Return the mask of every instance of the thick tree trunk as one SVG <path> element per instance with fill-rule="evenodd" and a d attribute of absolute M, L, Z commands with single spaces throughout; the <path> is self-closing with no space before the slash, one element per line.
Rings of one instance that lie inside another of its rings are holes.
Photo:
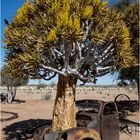
<path fill-rule="evenodd" d="M 12 103 L 14 101 L 16 94 L 17 87 L 14 87 L 14 89 L 11 85 L 10 88 L 8 85 L 7 89 L 8 93 L 7 100 L 8 103 Z"/>
<path fill-rule="evenodd" d="M 12 91 L 12 101 L 16 100 L 15 99 L 17 88 L 18 87 L 14 87 L 14 89 Z"/>
<path fill-rule="evenodd" d="M 70 76 L 67 77 L 59 75 L 59 77 L 57 87 L 57 93 L 54 108 L 52 122 L 52 131 L 55 131 L 59 129 L 64 130 L 71 128 L 76 127 L 76 120 L 75 103 L 75 91 L 76 83 L 75 78 L 74 78 Z"/>

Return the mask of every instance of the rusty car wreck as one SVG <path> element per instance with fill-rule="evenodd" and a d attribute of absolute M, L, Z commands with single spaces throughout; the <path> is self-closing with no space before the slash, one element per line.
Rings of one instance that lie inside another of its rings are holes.
<path fill-rule="evenodd" d="M 78 108 L 78 111 L 76 116 L 77 122 L 77 126 L 79 127 L 83 127 L 92 128 L 96 130 L 99 133 L 102 140 L 119 140 L 119 117 L 116 103 L 114 102 L 106 102 L 99 100 L 79 100 L 81 101 L 77 101 L 76 104 Z"/>
<path fill-rule="evenodd" d="M 117 95 L 114 101 L 104 102 L 106 101 L 88 99 L 80 100 L 76 101 L 76 105 L 77 109 L 76 114 L 77 127 L 76 128 L 72 128 L 64 131 L 59 130 L 55 132 L 51 132 L 49 128 L 51 127 L 49 126 L 44 126 L 40 127 L 34 132 L 33 136 L 34 140 L 119 140 L 119 132 L 121 131 L 130 134 L 131 132 L 129 129 L 129 125 L 131 125 L 131 130 L 133 125 L 137 131 L 138 130 L 140 126 L 140 124 L 131 120 L 126 119 L 122 114 L 123 112 L 128 110 L 132 112 L 134 112 L 138 110 L 139 109 L 139 105 L 138 101 L 134 100 L 130 100 L 130 99 L 127 95 L 123 94 L 118 94 L 120 95 Z"/>
<path fill-rule="evenodd" d="M 35 131 L 34 136 L 34 140 L 119 140 L 119 117 L 117 107 L 115 102 L 106 102 L 99 100 L 78 100 L 80 101 L 76 101 L 77 110 L 76 117 L 77 122 L 77 126 L 76 128 L 72 128 L 62 132 L 63 131 L 49 132 L 49 127 L 48 129 L 45 127 L 41 127 Z"/>

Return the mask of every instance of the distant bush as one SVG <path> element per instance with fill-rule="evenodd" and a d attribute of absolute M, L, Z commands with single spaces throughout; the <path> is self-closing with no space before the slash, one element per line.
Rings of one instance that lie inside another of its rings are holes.
<path fill-rule="evenodd" d="M 37 89 L 39 89 L 43 88 L 43 89 L 47 87 L 47 85 L 45 84 L 39 84 L 38 86 L 37 84 Z"/>
<path fill-rule="evenodd" d="M 52 97 L 53 96 L 49 93 L 43 93 L 42 96 L 42 100 L 50 100 Z"/>
<path fill-rule="evenodd" d="M 102 94 L 101 90 L 99 93 L 100 94 Z"/>

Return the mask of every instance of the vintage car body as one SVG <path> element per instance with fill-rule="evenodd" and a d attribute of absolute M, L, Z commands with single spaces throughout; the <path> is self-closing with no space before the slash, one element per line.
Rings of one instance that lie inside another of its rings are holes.
<path fill-rule="evenodd" d="M 78 110 L 76 116 L 77 123 L 77 127 L 87 127 L 92 128 L 98 131 L 102 140 L 119 140 L 119 117 L 116 103 L 114 102 L 106 102 L 99 100 L 78 100 L 80 101 L 76 101 L 76 105 L 78 108 Z"/>
<path fill-rule="evenodd" d="M 39 130 L 38 128 L 34 134 L 33 139 L 34 140 L 101 140 L 99 133 L 95 130 L 93 128 L 79 127 L 68 129 L 64 131 L 58 130 L 54 132 L 49 132 L 49 128 L 48 130 L 46 126 L 42 127 L 44 126 L 40 127 Z"/>
<path fill-rule="evenodd" d="M 106 102 L 99 100 L 78 100 L 80 101 L 76 101 L 76 103 L 77 109 L 78 109 L 76 114 L 77 126 L 76 128 L 73 128 L 63 131 L 49 132 L 49 127 L 47 126 L 43 126 L 37 129 L 34 133 L 33 139 L 36 140 L 119 140 L 119 117 L 117 107 L 115 102 Z"/>

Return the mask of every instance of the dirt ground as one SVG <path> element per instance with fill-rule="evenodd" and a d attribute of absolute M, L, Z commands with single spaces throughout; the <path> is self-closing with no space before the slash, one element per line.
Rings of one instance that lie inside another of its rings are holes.
<path fill-rule="evenodd" d="M 11 137 L 15 134 L 15 131 L 17 135 L 18 134 L 28 129 L 28 131 L 34 128 L 35 130 L 35 125 L 38 126 L 43 124 L 49 124 L 52 117 L 53 106 L 54 104 L 54 99 L 48 100 L 42 100 L 41 98 L 41 94 L 29 94 L 24 93 L 20 94 L 17 94 L 16 99 L 20 100 L 19 101 L 11 104 L 1 104 L 1 110 L 4 111 L 14 112 L 18 113 L 18 118 L 12 120 L 1 122 L 1 139 L 4 140 L 17 140 Z M 106 95 L 96 94 L 90 93 L 92 94 L 77 94 L 77 99 L 92 99 L 111 100 L 109 101 L 114 100 L 114 95 Z M 130 135 L 124 133 L 120 133 L 120 140 L 138 140 L 139 138 L 139 132 L 136 133 L 134 132 Z M 137 111 L 129 116 L 129 120 L 130 119 L 137 122 L 139 121 L 139 114 Z M 130 98 L 136 99 L 138 97 L 134 94 L 132 94 L 131 93 Z M 19 140 L 21 139 L 20 137 Z"/>

